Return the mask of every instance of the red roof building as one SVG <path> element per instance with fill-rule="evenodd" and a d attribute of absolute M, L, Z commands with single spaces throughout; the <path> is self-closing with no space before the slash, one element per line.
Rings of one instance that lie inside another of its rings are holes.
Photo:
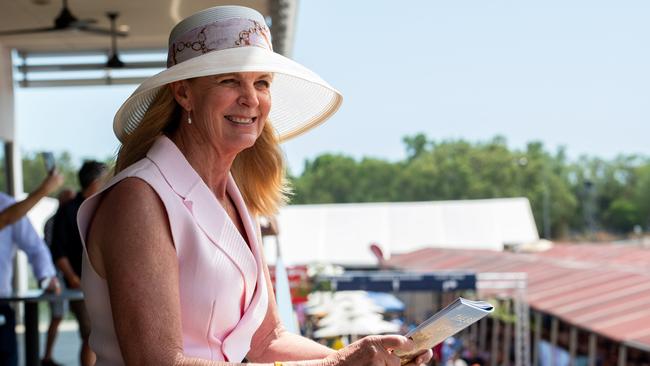
<path fill-rule="evenodd" d="M 557 245 L 545 252 L 531 254 L 477 250 L 458 250 L 427 248 L 405 254 L 395 255 L 388 261 L 388 266 L 411 271 L 467 270 L 482 273 L 522 272 L 527 274 L 528 280 L 526 300 L 532 309 L 554 316 L 571 325 L 635 348 L 650 352 L 650 249 L 626 245 L 604 244 L 575 244 L 571 245 Z"/>

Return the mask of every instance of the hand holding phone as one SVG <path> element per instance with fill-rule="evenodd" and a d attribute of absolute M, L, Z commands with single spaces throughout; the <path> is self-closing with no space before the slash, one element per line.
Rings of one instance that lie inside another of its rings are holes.
<path fill-rule="evenodd" d="M 42 152 L 42 157 L 44 162 L 45 168 L 49 176 L 50 175 L 54 172 L 54 171 L 56 167 L 55 161 L 52 152 Z"/>
<path fill-rule="evenodd" d="M 63 175 L 56 171 L 56 166 L 54 157 L 52 152 L 42 152 L 41 154 L 47 174 L 47 175 L 41 184 L 39 189 L 43 191 L 45 195 L 49 194 L 57 189 L 62 185 L 64 180 Z"/>

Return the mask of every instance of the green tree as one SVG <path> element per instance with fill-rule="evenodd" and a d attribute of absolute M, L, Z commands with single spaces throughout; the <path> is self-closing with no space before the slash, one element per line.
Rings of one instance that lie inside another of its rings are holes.
<path fill-rule="evenodd" d="M 413 136 L 406 136 L 403 138 L 403 142 L 405 145 L 408 161 L 412 160 L 418 157 L 427 150 L 427 146 L 429 143 L 426 137 L 422 132 Z"/>
<path fill-rule="evenodd" d="M 643 215 L 643 202 L 634 198 L 643 194 L 639 187 L 639 174 L 643 159 L 637 156 L 630 156 L 619 156 L 610 161 L 599 158 L 587 157 L 581 157 L 573 168 L 575 179 L 573 190 L 575 195 L 581 199 L 576 217 L 582 217 L 584 222 L 588 224 L 591 220 L 596 228 L 620 232 L 625 226 L 623 222 L 630 219 L 630 212 L 634 211 L 638 215 Z M 635 208 L 630 211 L 627 203 L 631 203 Z M 626 215 L 626 219 L 617 215 Z M 641 216 L 637 216 L 637 220 L 641 220 Z"/>
<path fill-rule="evenodd" d="M 399 165 L 382 160 L 373 158 L 364 158 L 357 164 L 356 181 L 356 185 L 354 188 L 354 194 L 351 198 L 351 202 L 380 202 L 393 201 L 398 195 L 398 190 L 396 187 L 398 174 L 400 170 Z"/>
<path fill-rule="evenodd" d="M 294 180 L 294 195 L 291 203 L 337 203 L 353 202 L 352 198 L 354 194 L 357 172 L 357 164 L 353 158 L 341 155 L 331 154 L 324 154 L 311 161 L 306 161 L 303 173 L 299 178 Z"/>
<path fill-rule="evenodd" d="M 646 228 L 650 225 L 650 163 L 646 159 L 636 168 L 635 173 L 636 177 L 631 200 L 638 208 L 638 224 L 639 224 Z"/>
<path fill-rule="evenodd" d="M 633 227 L 641 223 L 639 212 L 639 207 L 631 201 L 624 198 L 618 198 L 611 203 L 603 215 L 607 223 L 609 228 L 617 232 L 625 233 L 632 231 Z"/>
<path fill-rule="evenodd" d="M 463 140 L 429 141 L 423 133 L 403 138 L 407 156 L 405 160 L 392 163 L 376 159 L 365 158 L 358 162 L 348 156 L 326 154 L 306 163 L 302 174 L 293 178 L 296 193 L 293 203 L 404 201 L 476 199 L 523 196 L 530 200 L 538 228 L 542 233 L 544 212 L 548 213 L 553 235 L 562 235 L 570 231 L 573 224 L 584 222 L 576 218 L 578 200 L 574 191 L 578 177 L 586 174 L 576 171 L 578 166 L 568 164 L 563 148 L 551 155 L 540 142 L 529 143 L 523 151 L 509 149 L 505 138 L 498 136 L 486 142 L 473 143 Z"/>

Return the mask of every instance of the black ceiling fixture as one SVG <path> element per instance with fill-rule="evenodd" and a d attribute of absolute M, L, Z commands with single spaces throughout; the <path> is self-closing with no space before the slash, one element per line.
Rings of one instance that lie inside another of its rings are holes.
<path fill-rule="evenodd" d="M 120 13 L 116 12 L 107 12 L 106 14 L 110 21 L 111 43 L 110 56 L 106 64 L 106 67 L 111 68 L 122 68 L 125 66 L 124 62 L 120 60 L 118 53 L 117 44 L 117 37 L 118 35 L 116 27 L 116 20 Z"/>
<path fill-rule="evenodd" d="M 79 19 L 68 9 L 68 0 L 62 0 L 63 5 L 59 15 L 55 18 L 53 26 L 27 29 L 6 30 L 2 31 L 0 29 L 0 36 L 19 35 L 28 34 L 47 33 L 59 31 L 75 30 L 100 35 L 125 37 L 129 33 L 93 26 L 97 21 L 94 19 Z"/>

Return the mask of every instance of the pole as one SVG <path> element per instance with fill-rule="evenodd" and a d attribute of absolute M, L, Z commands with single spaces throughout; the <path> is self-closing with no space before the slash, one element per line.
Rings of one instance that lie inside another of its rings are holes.
<path fill-rule="evenodd" d="M 588 353 L 589 351 L 588 360 L 588 366 L 596 366 L 596 351 L 597 341 L 596 334 L 592 333 L 589 334 Z"/>
<path fill-rule="evenodd" d="M 627 348 L 624 344 L 620 344 L 619 347 L 618 362 L 618 366 L 626 366 L 627 362 Z"/>
<path fill-rule="evenodd" d="M 504 324 L 503 349 L 503 356 L 502 360 L 504 365 L 510 365 L 510 359 L 512 335 L 512 325 L 509 321 L 505 321 Z M 511 302 L 509 298 L 504 301 L 505 314 L 510 315 L 511 313 Z"/>
<path fill-rule="evenodd" d="M 544 181 L 543 200 L 543 214 L 544 238 L 548 240 L 552 239 L 551 238 L 551 228 L 550 205 L 550 191 L 548 185 L 548 180 L 545 173 Z"/>
<path fill-rule="evenodd" d="M 493 323 L 492 331 L 491 350 L 491 360 L 490 365 L 497 366 L 499 347 L 500 320 L 496 317 L 492 317 Z"/>
<path fill-rule="evenodd" d="M 482 319 L 478 322 L 479 326 L 479 333 L 478 348 L 481 352 L 485 352 L 486 350 L 487 338 L 487 333 L 489 325 L 488 324 L 488 320 L 489 319 L 486 318 Z"/>
<path fill-rule="evenodd" d="M 570 330 L 569 349 L 570 357 L 569 362 L 569 366 L 576 366 L 577 341 L 577 329 L 575 326 L 571 326 Z"/>
<path fill-rule="evenodd" d="M 557 345 L 559 326 L 559 321 L 557 317 L 553 316 L 551 322 L 551 337 L 550 335 L 551 341 L 551 359 L 550 366 L 555 366 L 556 357 L 557 353 Z"/>
<path fill-rule="evenodd" d="M 542 318 L 542 314 L 539 312 L 537 310 L 534 314 L 535 319 L 534 334 L 533 358 L 533 366 L 539 366 L 539 349 L 541 340 Z"/>

